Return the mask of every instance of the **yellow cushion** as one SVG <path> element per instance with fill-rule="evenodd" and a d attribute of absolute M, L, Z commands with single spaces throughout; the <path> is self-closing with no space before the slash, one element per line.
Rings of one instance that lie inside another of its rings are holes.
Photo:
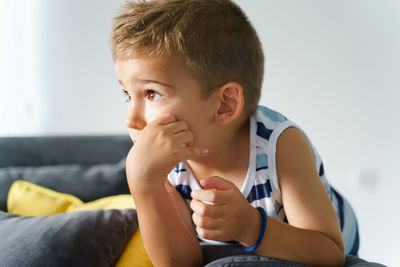
<path fill-rule="evenodd" d="M 85 204 L 78 198 L 69 194 L 60 193 L 55 191 L 26 181 L 19 180 L 14 182 L 10 188 L 7 201 L 7 209 L 9 213 L 11 213 L 23 216 L 32 216 L 51 215 L 64 212 L 65 213 L 70 206 L 81 205 Z"/>
<path fill-rule="evenodd" d="M 125 195 L 118 195 L 106 197 L 93 201 L 81 204 L 74 203 L 69 206 L 68 207 L 66 211 L 68 212 L 77 211 L 89 210 L 98 209 L 125 209 L 130 208 L 134 209 L 135 207 L 132 196 L 127 194 Z"/>
<path fill-rule="evenodd" d="M 145 250 L 140 232 L 140 231 L 139 227 L 137 231 L 136 231 L 128 242 L 123 253 L 119 259 L 116 265 L 116 267 L 138 266 L 145 267 L 149 266 L 153 266 Z"/>
<path fill-rule="evenodd" d="M 93 201 L 85 203 L 78 198 L 72 195 L 58 192 L 26 181 L 18 180 L 12 184 L 8 194 L 7 205 L 8 212 L 22 216 L 32 216 L 53 215 L 59 213 L 98 209 L 117 209 L 136 208 L 131 195 L 119 195 L 106 197 Z M 135 266 L 153 266 L 144 248 L 139 228 L 128 242 L 122 255 L 117 263 L 116 267 Z"/>

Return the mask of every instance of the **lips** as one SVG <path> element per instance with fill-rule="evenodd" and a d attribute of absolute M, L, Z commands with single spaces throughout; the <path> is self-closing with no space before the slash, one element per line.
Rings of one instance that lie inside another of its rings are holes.
<path fill-rule="evenodd" d="M 131 139 L 134 144 L 138 139 L 139 141 L 139 136 L 131 136 Z"/>
<path fill-rule="evenodd" d="M 136 131 L 129 129 L 129 135 L 133 143 L 134 143 L 138 140 L 139 136 L 139 133 Z"/>

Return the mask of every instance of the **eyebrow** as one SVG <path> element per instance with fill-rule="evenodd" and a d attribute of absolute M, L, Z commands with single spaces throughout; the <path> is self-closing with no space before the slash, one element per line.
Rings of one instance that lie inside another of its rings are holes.
<path fill-rule="evenodd" d="M 138 80 L 144 83 L 154 83 L 162 85 L 167 87 L 174 88 L 173 86 L 165 83 L 163 83 L 159 81 L 155 80 L 144 79 L 140 79 Z M 123 86 L 123 84 L 121 80 L 118 80 L 119 84 Z"/>

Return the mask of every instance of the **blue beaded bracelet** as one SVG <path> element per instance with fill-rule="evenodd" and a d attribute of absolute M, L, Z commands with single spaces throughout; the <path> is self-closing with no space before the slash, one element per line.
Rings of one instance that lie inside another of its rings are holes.
<path fill-rule="evenodd" d="M 267 225 L 267 218 L 265 210 L 261 207 L 257 207 L 256 209 L 260 212 L 262 221 L 262 224 L 260 234 L 257 241 L 253 246 L 249 247 L 243 246 L 245 251 L 248 252 L 253 252 L 258 248 L 262 241 L 263 240 Z"/>

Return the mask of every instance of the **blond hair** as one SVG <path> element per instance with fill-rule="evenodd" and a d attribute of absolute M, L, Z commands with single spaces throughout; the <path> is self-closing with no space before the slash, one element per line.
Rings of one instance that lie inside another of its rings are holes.
<path fill-rule="evenodd" d="M 245 111 L 248 115 L 256 110 L 260 96 L 264 69 L 264 57 L 260 41 L 255 30 L 242 10 L 236 4 L 229 0 L 156 0 L 148 1 L 127 2 L 120 14 L 116 17 L 110 40 L 113 61 L 130 58 L 139 55 L 144 55 L 160 57 L 178 56 L 186 68 L 202 85 L 202 97 L 207 98 L 217 88 L 225 83 L 233 81 L 242 85 L 245 102 Z"/>

